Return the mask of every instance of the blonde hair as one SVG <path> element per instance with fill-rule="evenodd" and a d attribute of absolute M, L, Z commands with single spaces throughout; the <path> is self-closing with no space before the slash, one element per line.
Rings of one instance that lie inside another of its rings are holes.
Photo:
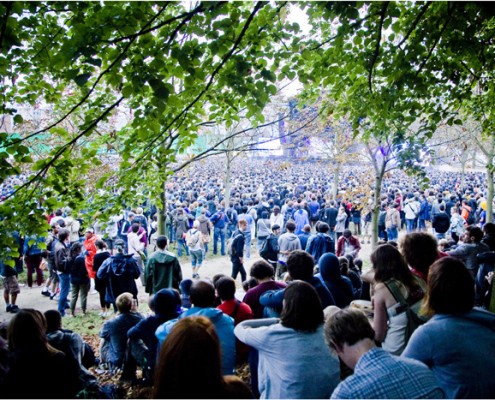
<path fill-rule="evenodd" d="M 116 300 L 116 304 L 117 308 L 120 313 L 127 313 L 131 311 L 133 305 L 133 301 L 134 299 L 132 294 L 128 292 L 124 292 L 118 296 Z"/>

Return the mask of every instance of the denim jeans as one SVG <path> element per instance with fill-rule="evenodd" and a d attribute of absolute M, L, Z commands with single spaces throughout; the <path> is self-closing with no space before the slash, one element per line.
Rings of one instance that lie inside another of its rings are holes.
<path fill-rule="evenodd" d="M 198 268 L 201 266 L 203 259 L 203 251 L 201 250 L 191 250 L 190 253 L 191 259 L 191 263 L 193 268 L 196 267 L 197 264 Z"/>
<path fill-rule="evenodd" d="M 177 238 L 178 256 L 181 257 L 182 255 L 182 247 L 184 247 L 185 251 L 187 256 L 189 256 L 189 251 L 184 239 L 182 238 Z"/>
<path fill-rule="evenodd" d="M 232 235 L 234 231 L 235 233 L 236 228 L 237 228 L 235 224 L 228 224 L 227 227 L 227 238 L 230 238 Z"/>
<path fill-rule="evenodd" d="M 425 230 L 426 228 L 426 223 L 425 219 L 419 218 L 418 219 L 418 230 L 421 231 Z"/>
<path fill-rule="evenodd" d="M 220 238 L 221 244 L 221 255 L 225 256 L 225 242 L 226 228 L 219 228 L 215 227 L 214 230 L 214 235 L 213 239 L 214 243 L 213 248 L 213 254 L 217 254 L 217 243 Z"/>
<path fill-rule="evenodd" d="M 70 274 L 68 273 L 61 273 L 60 275 L 59 273 L 60 289 L 58 305 L 58 310 L 63 317 L 65 314 L 65 309 L 68 302 L 68 300 L 67 300 L 70 288 Z"/>
<path fill-rule="evenodd" d="M 245 242 L 245 254 L 246 258 L 250 259 L 251 245 L 251 239 L 252 241 L 251 231 L 247 230 L 249 231 L 244 232 Z"/>
<path fill-rule="evenodd" d="M 397 240 L 398 236 L 398 228 L 387 228 L 387 231 L 388 241 L 393 241 Z"/>
<path fill-rule="evenodd" d="M 406 219 L 406 232 L 409 233 L 414 231 L 415 227 L 415 219 Z"/>

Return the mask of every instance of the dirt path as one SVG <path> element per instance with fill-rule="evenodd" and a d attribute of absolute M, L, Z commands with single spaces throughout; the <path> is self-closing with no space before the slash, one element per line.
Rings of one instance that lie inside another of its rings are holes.
<path fill-rule="evenodd" d="M 42 312 L 51 309 L 57 309 L 57 301 L 51 300 L 47 297 L 41 295 L 41 288 L 35 287 L 30 289 L 26 284 L 21 290 L 17 300 L 17 305 L 21 308 L 35 308 Z M 203 265 L 199 272 L 201 277 L 210 278 L 217 274 L 222 273 L 230 276 L 231 270 L 231 263 L 228 256 L 211 256 Z M 192 272 L 190 260 L 183 256 L 180 261 L 184 278 L 192 278 Z M 99 297 L 97 293 L 88 295 L 88 310 L 99 310 Z M 147 303 L 148 299 L 148 294 L 144 290 L 139 279 L 136 281 L 138 288 L 138 297 L 140 303 Z M 372 248 L 369 244 L 362 244 L 362 249 L 360 255 L 367 265 Z M 4 303 L 3 301 L 0 310 L 0 322 L 5 322 L 11 320 L 12 314 L 6 312 Z M 250 258 L 247 262 L 247 266 L 246 270 L 249 276 L 249 269 L 252 264 L 259 259 L 259 257 L 254 247 Z M 238 275 L 237 282 L 238 290 L 242 291 L 240 279 Z M 78 303 L 77 307 L 80 307 Z"/>

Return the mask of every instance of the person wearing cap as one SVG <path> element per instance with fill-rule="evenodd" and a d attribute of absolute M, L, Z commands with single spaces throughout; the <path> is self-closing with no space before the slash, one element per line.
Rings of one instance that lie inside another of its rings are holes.
<path fill-rule="evenodd" d="M 87 228 L 85 231 L 85 235 L 84 246 L 86 250 L 85 256 L 85 265 L 88 272 L 88 275 L 91 280 L 92 293 L 96 293 L 94 286 L 94 281 L 96 274 L 93 268 L 94 256 L 96 255 L 97 249 L 95 243 L 98 238 L 94 233 L 94 228 Z"/>

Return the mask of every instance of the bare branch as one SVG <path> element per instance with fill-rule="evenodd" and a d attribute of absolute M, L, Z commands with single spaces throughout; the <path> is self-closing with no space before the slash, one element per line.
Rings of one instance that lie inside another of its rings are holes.
<path fill-rule="evenodd" d="M 400 48 L 407 41 L 409 37 L 416 28 L 422 18 L 428 9 L 432 4 L 431 0 L 430 2 L 425 3 L 416 17 L 411 26 L 409 30 L 406 34 L 402 41 L 399 43 L 397 47 Z"/>

